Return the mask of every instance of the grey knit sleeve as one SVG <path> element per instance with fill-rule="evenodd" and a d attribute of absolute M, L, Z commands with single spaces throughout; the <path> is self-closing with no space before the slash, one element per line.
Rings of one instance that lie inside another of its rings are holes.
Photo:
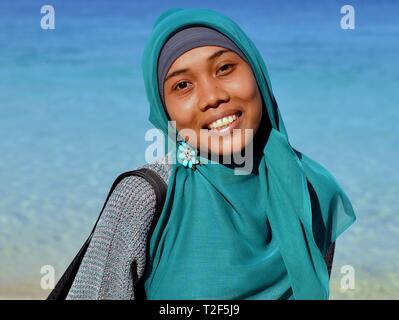
<path fill-rule="evenodd" d="M 68 295 L 66 299 L 71 300 L 88 299 L 92 300 L 103 299 L 114 299 L 127 300 L 134 299 L 133 281 L 143 275 L 145 264 L 147 234 L 155 211 L 156 195 L 150 184 L 143 178 L 135 176 L 130 176 L 123 179 L 116 187 L 110 197 L 95 230 L 94 234 Z M 137 270 L 132 272 L 132 264 L 134 260 Z"/>

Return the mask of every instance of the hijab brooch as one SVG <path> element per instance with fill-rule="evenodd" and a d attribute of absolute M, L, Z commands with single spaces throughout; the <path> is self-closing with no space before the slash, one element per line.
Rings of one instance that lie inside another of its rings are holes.
<path fill-rule="evenodd" d="M 192 169 L 194 172 L 196 169 L 197 165 L 201 164 L 200 163 L 199 159 L 197 159 L 196 152 L 185 140 L 179 140 L 178 142 L 177 140 L 178 146 L 178 160 L 184 167 Z"/>

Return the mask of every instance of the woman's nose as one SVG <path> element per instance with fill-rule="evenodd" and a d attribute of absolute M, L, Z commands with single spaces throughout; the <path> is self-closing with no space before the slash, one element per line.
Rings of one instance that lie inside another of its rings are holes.
<path fill-rule="evenodd" d="M 199 85 L 200 87 L 198 91 L 199 97 L 199 107 L 201 111 L 205 111 L 209 108 L 217 108 L 220 104 L 229 100 L 229 96 L 228 92 L 219 86 L 216 81 L 204 80 Z"/>

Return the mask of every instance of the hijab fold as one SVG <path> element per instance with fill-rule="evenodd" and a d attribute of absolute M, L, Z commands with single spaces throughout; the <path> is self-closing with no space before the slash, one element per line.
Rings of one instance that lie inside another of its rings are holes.
<path fill-rule="evenodd" d="M 207 9 L 170 9 L 162 14 L 156 21 L 144 51 L 142 66 L 146 92 L 150 107 L 149 121 L 165 134 L 165 151 L 171 146 L 175 146 L 178 135 L 168 136 L 168 117 L 162 102 L 158 85 L 158 59 L 163 46 L 170 36 L 189 26 L 207 26 L 219 31 L 230 39 L 244 54 L 254 73 L 263 101 L 263 115 L 260 132 L 267 133 L 261 136 L 263 140 L 256 143 L 256 172 L 246 175 L 234 175 L 234 168 L 218 163 L 204 163 L 194 171 L 183 166 L 176 160 L 176 154 L 172 151 L 172 169 L 164 207 L 150 241 L 150 260 L 146 269 L 145 286 L 148 299 L 329 299 L 329 277 L 324 257 L 329 247 L 356 219 L 350 200 L 332 175 L 323 167 L 290 145 L 287 132 L 275 99 L 264 61 L 254 44 L 233 20 L 217 12 Z"/>

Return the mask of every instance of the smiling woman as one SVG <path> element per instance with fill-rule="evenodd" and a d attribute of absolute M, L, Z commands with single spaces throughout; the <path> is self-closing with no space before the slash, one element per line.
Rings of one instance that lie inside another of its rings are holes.
<path fill-rule="evenodd" d="M 242 53 L 238 55 L 239 49 L 231 50 L 216 46 L 204 46 L 189 50 L 177 58 L 170 67 L 169 72 L 164 81 L 164 98 L 167 111 L 170 118 L 176 121 L 176 127 L 179 132 L 184 128 L 189 128 L 195 131 L 196 141 L 190 141 L 196 149 L 203 150 L 207 148 L 209 153 L 222 155 L 240 152 L 251 140 L 251 136 L 245 134 L 245 129 L 252 130 L 255 136 L 260 123 L 262 112 L 262 100 L 256 81 L 250 66 L 243 57 Z M 192 34 L 200 35 L 207 30 L 203 36 L 207 36 L 211 29 L 200 27 L 186 28 L 184 34 L 179 33 L 169 41 L 181 41 L 181 37 L 186 37 Z"/>
<path fill-rule="evenodd" d="M 235 22 L 220 13 L 204 9 L 172 9 L 163 13 L 156 22 L 145 48 L 143 58 L 143 75 L 150 108 L 150 121 L 174 144 L 181 143 L 179 147 L 156 162 L 143 165 L 159 174 L 167 184 L 166 198 L 161 211 L 155 216 L 156 195 L 150 184 L 140 177 L 122 181 L 111 195 L 69 294 L 68 299 L 248 299 L 329 299 L 329 278 L 335 241 L 356 219 L 350 201 L 333 176 L 322 166 L 292 147 L 274 96 L 265 64 L 254 44 Z M 236 174 L 237 164 L 220 161 L 220 156 L 231 156 L 242 151 L 253 164 L 249 170 Z M 168 134 L 169 121 L 173 122 L 177 129 L 171 138 Z M 214 153 L 219 161 L 205 162 Z M 186 129 L 194 133 L 186 138 Z M 192 165 L 198 157 L 200 161 Z"/>

